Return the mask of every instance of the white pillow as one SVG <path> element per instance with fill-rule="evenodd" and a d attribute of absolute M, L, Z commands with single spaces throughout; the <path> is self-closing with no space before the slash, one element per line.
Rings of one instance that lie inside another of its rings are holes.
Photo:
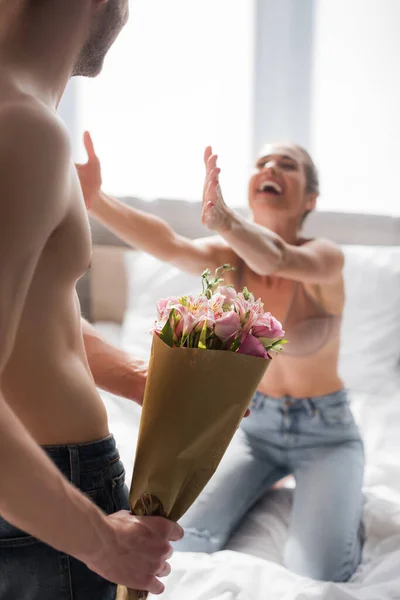
<path fill-rule="evenodd" d="M 167 264 L 143 252 L 127 252 L 125 259 L 128 276 L 128 305 L 122 329 L 122 346 L 140 358 L 148 358 L 150 352 L 152 337 L 149 331 L 155 322 L 157 314 L 156 303 L 163 297 L 193 293 L 199 293 L 201 289 L 201 277 L 189 275 L 183 273 L 178 269 Z"/>
<path fill-rule="evenodd" d="M 345 257 L 344 275 L 346 290 L 346 303 L 343 317 L 339 369 L 346 386 L 353 390 L 378 393 L 384 391 L 399 372 L 400 346 L 400 247 L 364 246 L 343 246 Z"/>

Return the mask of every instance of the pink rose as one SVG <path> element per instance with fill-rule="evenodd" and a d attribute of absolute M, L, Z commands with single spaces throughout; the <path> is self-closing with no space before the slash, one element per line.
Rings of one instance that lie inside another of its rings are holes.
<path fill-rule="evenodd" d="M 240 319 L 238 314 L 233 310 L 224 313 L 223 316 L 216 320 L 215 327 L 215 334 L 221 341 L 226 342 L 230 338 L 236 335 L 240 331 L 241 327 Z"/>
<path fill-rule="evenodd" d="M 268 312 L 260 316 L 255 323 L 252 330 L 252 334 L 257 337 L 262 338 L 277 339 L 281 339 L 284 337 L 285 333 L 280 322 Z"/>
<path fill-rule="evenodd" d="M 250 334 L 248 334 L 243 340 L 238 350 L 238 353 L 254 356 L 267 359 L 271 359 L 271 357 L 265 349 L 261 342 L 257 338 Z"/>

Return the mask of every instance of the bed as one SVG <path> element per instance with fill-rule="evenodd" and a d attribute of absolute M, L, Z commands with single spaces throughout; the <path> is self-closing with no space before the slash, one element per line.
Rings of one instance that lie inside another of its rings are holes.
<path fill-rule="evenodd" d="M 362 564 L 349 584 L 337 584 L 316 582 L 290 573 L 282 566 L 281 556 L 287 530 L 292 494 L 291 484 L 269 492 L 248 516 L 231 540 L 227 550 L 211 555 L 175 554 L 172 560 L 173 571 L 167 582 L 164 600 L 312 600 L 371 600 L 400 599 L 400 243 L 400 218 L 381 216 L 321 212 L 310 216 L 306 226 L 306 235 L 323 235 L 343 245 L 346 259 L 345 273 L 347 300 L 342 329 L 342 349 L 340 359 L 340 370 L 350 394 L 352 406 L 365 438 L 367 461 L 364 489 L 365 497 L 365 521 L 367 537 Z M 98 224 L 92 222 L 93 246 L 92 268 L 77 286 L 83 313 L 111 341 L 142 357 L 148 356 L 151 340 L 148 330 L 154 318 L 156 301 L 160 296 L 198 290 L 198 279 L 184 275 L 149 256 L 128 248 Z M 101 392 L 108 411 L 111 429 L 116 437 L 129 479 L 131 475 L 140 411 L 134 403 Z M 179 232 L 192 238 L 208 234 L 200 224 L 200 204 L 171 200 L 145 201 L 137 199 L 123 199 L 128 203 L 165 218 Z"/>

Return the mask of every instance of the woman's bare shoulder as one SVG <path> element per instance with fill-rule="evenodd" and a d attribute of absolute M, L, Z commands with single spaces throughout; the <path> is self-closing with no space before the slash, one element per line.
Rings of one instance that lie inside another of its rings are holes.
<path fill-rule="evenodd" d="M 322 283 L 313 283 L 303 284 L 307 291 L 328 310 L 334 314 L 341 314 L 344 305 L 345 297 L 345 287 L 344 283 L 343 270 L 340 269 L 336 277 L 331 280 Z M 336 257 L 339 262 L 343 265 L 344 259 L 343 252 L 340 246 L 335 242 L 327 238 L 311 238 L 301 237 L 298 241 L 298 246 L 308 247 L 313 249 L 317 252 L 331 255 Z"/>
<path fill-rule="evenodd" d="M 196 245 L 208 251 L 213 257 L 213 261 L 217 267 L 221 266 L 224 264 L 229 264 L 234 267 L 238 266 L 240 259 L 225 240 L 219 236 L 208 236 L 210 237 L 199 238 L 195 241 Z"/>

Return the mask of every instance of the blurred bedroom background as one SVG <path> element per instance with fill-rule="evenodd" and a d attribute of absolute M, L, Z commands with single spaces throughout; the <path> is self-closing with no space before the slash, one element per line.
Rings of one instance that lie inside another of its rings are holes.
<path fill-rule="evenodd" d="M 399 34 L 400 6 L 397 0 L 185 0 L 131 0 L 131 20 L 107 58 L 102 75 L 97 80 L 72 80 L 60 110 L 73 136 L 76 160 L 84 160 L 82 133 L 86 128 L 92 133 L 103 167 L 104 189 L 112 194 L 152 198 L 199 200 L 203 181 L 202 155 L 205 146 L 211 144 L 220 157 L 221 179 L 226 200 L 232 206 L 245 206 L 247 179 L 258 149 L 266 141 L 290 139 L 302 144 L 311 152 L 320 171 L 322 192 L 319 203 L 320 210 L 399 215 L 400 159 L 400 39 Z"/>
<path fill-rule="evenodd" d="M 77 162 L 86 160 L 81 136 L 86 128 L 91 132 L 103 168 L 103 189 L 111 195 L 132 197 L 126 202 L 166 219 L 176 231 L 193 239 L 209 232 L 201 226 L 199 202 L 204 180 L 203 151 L 211 143 L 220 158 L 222 187 L 227 204 L 244 210 L 247 200 L 247 181 L 257 153 L 264 142 L 288 138 L 308 148 L 319 168 L 322 192 L 317 211 L 305 222 L 312 235 L 326 236 L 341 244 L 345 257 L 346 304 L 343 317 L 339 369 L 365 440 L 367 463 L 364 486 L 366 538 L 362 564 L 349 586 L 307 581 L 282 568 L 282 554 L 290 516 L 291 490 L 285 487 L 268 493 L 243 522 L 227 547 L 231 551 L 209 556 L 176 554 L 163 600 L 265 600 L 266 589 L 270 600 L 400 600 L 400 525 L 400 198 L 400 0 L 131 0 L 131 20 L 107 58 L 102 75 L 94 80 L 72 80 L 60 110 L 71 132 Z M 156 303 L 161 297 L 199 291 L 199 280 L 145 253 L 126 246 L 92 219 L 93 256 L 90 270 L 77 284 L 82 311 L 105 337 L 134 355 L 149 358 Z M 130 482 L 140 414 L 138 405 L 102 391 L 109 418 Z"/>

